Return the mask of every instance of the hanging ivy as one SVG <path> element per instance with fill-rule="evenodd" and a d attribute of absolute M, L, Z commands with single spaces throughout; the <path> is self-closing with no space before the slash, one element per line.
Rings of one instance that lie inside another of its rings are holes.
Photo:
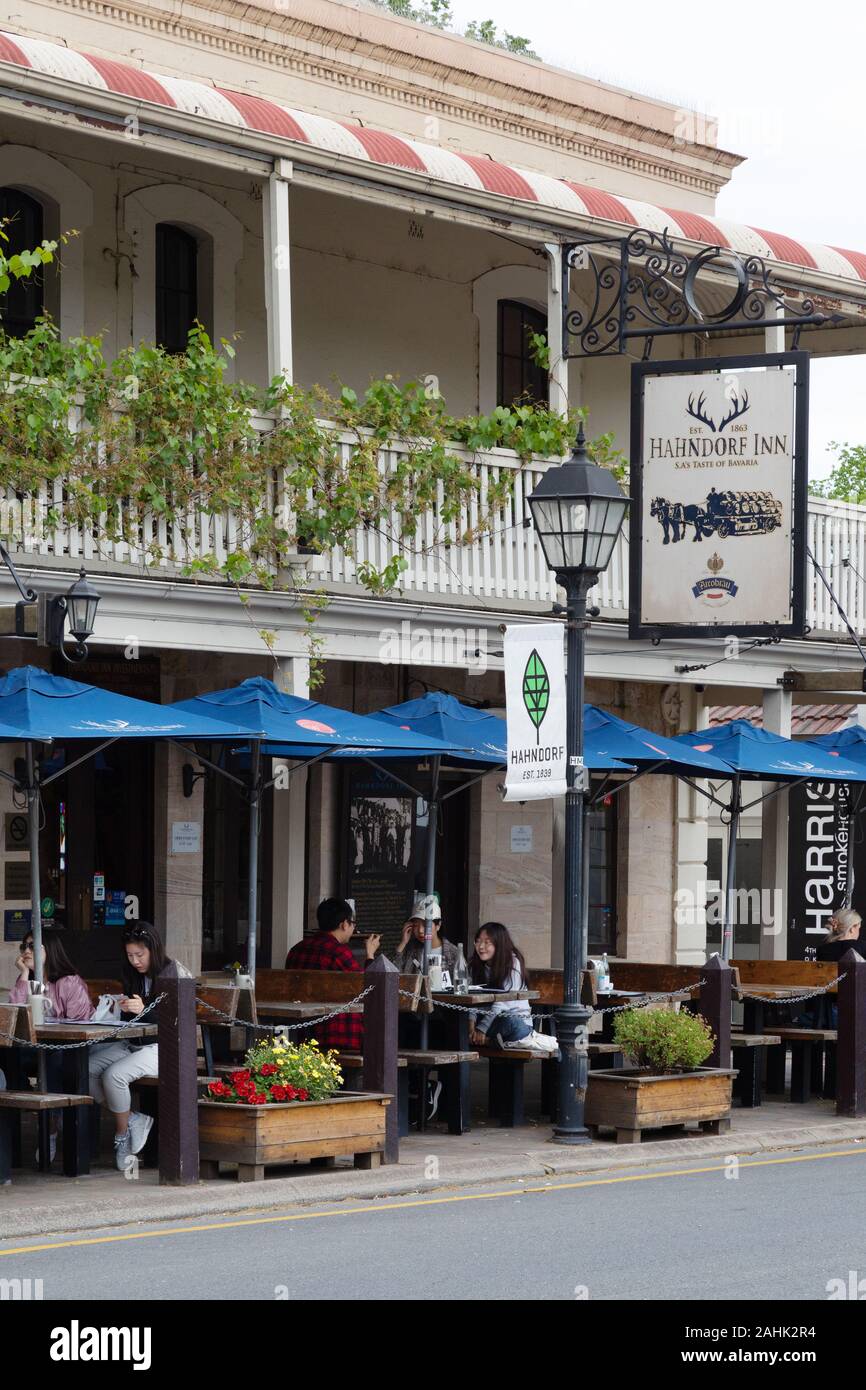
<path fill-rule="evenodd" d="M 524 465 L 534 457 L 561 457 L 572 446 L 579 410 L 566 419 L 534 404 L 498 407 L 487 416 L 455 417 L 422 384 L 386 376 L 359 394 L 345 385 L 336 392 L 274 380 L 267 389 L 227 380 L 226 370 L 235 352 L 228 342 L 215 347 L 200 326 L 190 332 L 186 353 L 173 355 L 148 344 L 128 349 L 109 362 L 99 336 L 62 339 L 52 321 L 43 318 L 24 338 L 0 337 L 0 487 L 25 497 L 61 478 L 63 516 L 53 510 L 47 524 L 91 525 L 97 537 L 130 542 L 156 562 L 167 548 L 193 551 L 198 516 L 235 515 L 237 541 L 228 555 L 196 554 L 183 568 L 190 575 L 206 573 L 272 586 L 299 548 L 325 553 L 337 547 L 352 557 L 359 526 L 386 535 L 397 553 L 380 569 L 366 562 L 358 577 L 374 593 L 395 587 L 411 549 L 435 547 L 454 539 L 465 545 L 495 524 L 510 496 L 514 473 L 506 468 L 489 485 L 481 506 L 479 477 L 472 454 L 500 447 L 516 451 Z M 598 460 L 620 472 L 623 463 L 608 435 L 595 442 Z M 165 540 L 144 540 L 143 515 L 164 521 Z M 401 446 L 382 467 L 383 450 L 396 439 Z M 474 501 L 472 529 L 460 524 Z M 270 428 L 256 428 L 257 412 Z"/>

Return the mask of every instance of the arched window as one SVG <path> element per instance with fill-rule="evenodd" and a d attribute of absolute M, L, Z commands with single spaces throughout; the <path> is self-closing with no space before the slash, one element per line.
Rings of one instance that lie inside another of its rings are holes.
<path fill-rule="evenodd" d="M 546 404 L 548 393 L 547 371 L 533 359 L 530 344 L 530 333 L 547 333 L 547 318 L 543 313 L 521 302 L 512 300 L 499 300 L 498 305 L 497 359 L 497 405 L 509 406 L 517 400 L 531 400 Z"/>
<path fill-rule="evenodd" d="M 155 319 L 157 344 L 170 353 L 181 353 L 185 351 L 189 332 L 199 315 L 198 304 L 198 243 L 195 237 L 181 228 L 169 223 L 159 223 L 156 227 Z"/>
<path fill-rule="evenodd" d="M 44 240 L 43 221 L 43 207 L 34 198 L 16 188 L 4 187 L 0 189 L 0 219 L 4 221 L 3 232 L 7 240 L 2 243 L 4 254 L 7 256 L 37 247 Z M 13 337 L 22 337 L 35 326 L 37 318 L 44 313 L 44 283 L 42 273 L 36 270 L 29 277 L 19 280 L 13 279 L 7 292 L 0 296 L 0 322 L 5 333 Z"/>

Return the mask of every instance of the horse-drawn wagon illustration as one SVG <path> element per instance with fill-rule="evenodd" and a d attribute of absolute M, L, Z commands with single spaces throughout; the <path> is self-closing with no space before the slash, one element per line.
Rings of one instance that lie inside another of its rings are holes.
<path fill-rule="evenodd" d="M 782 525 L 782 503 L 770 493 L 763 491 L 718 491 L 712 487 L 706 499 L 706 504 L 677 502 L 661 497 L 654 497 L 651 504 L 651 516 L 657 519 L 663 530 L 665 545 L 685 539 L 690 528 L 694 530 L 693 543 L 716 534 L 723 539 L 731 536 L 765 534 L 773 531 Z"/>

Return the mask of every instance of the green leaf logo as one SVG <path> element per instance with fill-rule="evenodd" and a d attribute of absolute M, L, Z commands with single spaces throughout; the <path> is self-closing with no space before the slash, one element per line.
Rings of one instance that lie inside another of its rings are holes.
<path fill-rule="evenodd" d="M 537 743 L 540 737 L 540 726 L 548 709 L 550 694 L 550 680 L 544 664 L 537 651 L 533 649 L 528 659 L 523 678 L 523 699 L 526 710 L 536 729 Z"/>

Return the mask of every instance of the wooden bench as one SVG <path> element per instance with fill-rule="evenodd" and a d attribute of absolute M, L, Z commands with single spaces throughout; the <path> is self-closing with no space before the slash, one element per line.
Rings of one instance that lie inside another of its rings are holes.
<path fill-rule="evenodd" d="M 50 1112 L 57 1110 L 77 1111 L 77 1106 L 92 1106 L 92 1096 L 60 1092 L 40 1092 L 29 1089 L 0 1089 L 0 1184 L 8 1184 L 14 1158 L 20 1154 L 20 1122 L 22 1114 L 30 1112 L 37 1115 L 39 1123 L 40 1168 L 44 1171 L 48 1166 Z M 0 1041 L 0 1045 L 7 1045 L 7 1037 L 19 1039 L 22 1045 L 32 1045 L 35 1040 L 31 1011 L 25 1006 L 2 1004 L 0 1008 L 0 1034 L 6 1035 Z"/>
<path fill-rule="evenodd" d="M 771 1093 L 784 1094 L 786 1055 L 789 1046 L 792 1054 L 791 1101 L 797 1103 L 806 1103 L 814 1090 L 830 1098 L 835 1092 L 835 1057 L 836 1031 L 828 1028 L 779 1026 L 771 1019 L 765 1023 L 766 1009 L 785 1005 L 785 998 L 743 998 L 743 1033 L 764 1034 L 780 1037 L 779 1045 L 767 1054 L 766 1089 Z M 835 995 L 839 968 L 836 962 L 812 962 L 796 960 L 752 960 L 738 959 L 731 962 L 738 975 L 738 987 L 745 991 L 756 990 L 791 989 L 802 994 L 812 989 L 830 986 L 829 995 Z M 794 1007 L 805 1011 L 808 1003 L 802 1002 Z"/>
<path fill-rule="evenodd" d="M 259 969 L 256 975 L 256 995 L 259 1002 L 259 1012 L 266 1017 L 268 1003 L 312 1002 L 330 1005 L 349 1002 L 366 988 L 364 974 L 348 972 L 284 969 Z M 459 1134 L 467 1128 L 466 1106 L 462 1102 L 468 1092 L 468 1065 L 478 1061 L 477 1051 L 463 1048 L 434 1048 L 400 1047 L 397 1061 L 419 1070 L 422 1099 L 426 1092 L 427 1073 L 434 1069 L 442 1072 L 446 1096 L 445 1103 L 449 1132 Z M 403 1014 L 429 1012 L 432 1006 L 423 993 L 423 978 L 416 974 L 404 974 L 399 977 L 398 1009 Z M 398 1116 L 400 1124 L 407 1124 L 408 1077 L 404 1095 L 398 1094 Z M 426 1107 L 422 1102 L 419 1112 L 419 1129 L 423 1130 L 426 1122 Z"/>
<path fill-rule="evenodd" d="M 731 1047 L 738 1052 L 737 1063 L 738 1075 L 734 1083 L 734 1096 L 738 1098 L 743 1108 L 754 1108 L 761 1105 L 761 1050 L 778 1045 L 781 1040 L 776 1034 L 748 1034 L 732 1031 L 731 1040 Z"/>

